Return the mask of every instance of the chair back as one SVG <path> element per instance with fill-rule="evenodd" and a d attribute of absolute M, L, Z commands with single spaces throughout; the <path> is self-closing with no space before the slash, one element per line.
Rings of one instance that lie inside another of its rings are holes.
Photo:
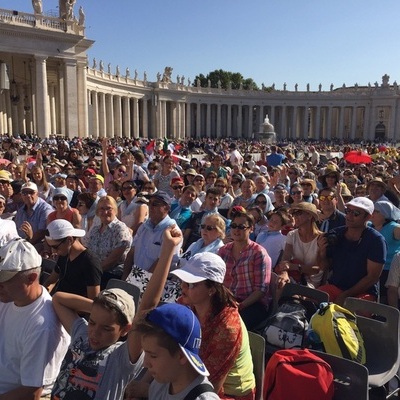
<path fill-rule="evenodd" d="M 253 332 L 248 332 L 249 338 L 249 342 L 252 356 L 253 366 L 253 371 L 255 376 L 256 386 L 256 393 L 255 400 L 262 400 L 263 388 L 264 377 L 265 367 L 265 339 L 261 336 Z"/>
<path fill-rule="evenodd" d="M 140 294 L 140 290 L 138 287 L 127 282 L 119 279 L 110 279 L 107 284 L 107 285 L 106 289 L 117 288 L 123 289 L 124 290 L 129 294 L 131 295 L 134 301 L 135 305 L 135 310 L 137 311 L 139 304 Z"/>
<path fill-rule="evenodd" d="M 296 284 L 291 283 L 287 283 L 283 288 L 282 292 L 281 297 L 291 297 L 296 295 L 305 297 L 309 300 L 315 302 L 318 307 L 320 303 L 325 302 L 329 302 L 329 295 L 324 292 L 307 286 Z"/>
<path fill-rule="evenodd" d="M 308 350 L 328 363 L 332 369 L 334 377 L 334 395 L 333 400 L 368 400 L 368 372 L 367 368 L 360 364 L 350 360 L 322 352 L 313 350 Z"/>
<path fill-rule="evenodd" d="M 374 387 L 381 387 L 391 380 L 396 374 L 399 368 L 400 362 L 399 339 L 399 330 L 400 313 L 398 309 L 387 305 L 350 297 L 344 302 L 344 307 L 357 315 L 357 324 L 363 337 L 366 351 L 366 366 L 369 372 L 369 386 Z"/>
<path fill-rule="evenodd" d="M 272 270 L 271 275 L 269 287 L 269 292 L 271 299 L 270 308 L 268 313 L 269 315 L 273 315 L 275 313 L 278 306 L 278 298 L 277 291 L 278 275 L 274 272 Z"/>

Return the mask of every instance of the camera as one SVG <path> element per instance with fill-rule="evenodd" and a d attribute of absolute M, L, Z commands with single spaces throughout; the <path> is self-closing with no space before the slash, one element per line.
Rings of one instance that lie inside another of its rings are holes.
<path fill-rule="evenodd" d="M 328 246 L 335 246 L 338 242 L 338 238 L 337 234 L 332 232 L 333 233 L 326 233 L 325 232 L 324 237 L 328 239 L 327 240 Z"/>

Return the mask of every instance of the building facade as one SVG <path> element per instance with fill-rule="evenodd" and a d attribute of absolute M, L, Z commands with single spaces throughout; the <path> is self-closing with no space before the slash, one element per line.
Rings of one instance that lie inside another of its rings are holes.
<path fill-rule="evenodd" d="M 166 67 L 163 75 L 158 74 L 156 81 L 148 80 L 146 73 L 139 77 L 137 72 L 121 71 L 118 66 L 111 71 L 111 65 L 87 59 L 87 50 L 95 43 L 85 37 L 84 14 L 80 9 L 79 19 L 64 10 L 63 15 L 47 16 L 38 11 L 33 14 L 0 9 L 0 134 L 35 134 L 41 137 L 47 137 L 52 134 L 70 137 L 133 137 L 183 139 L 190 137 L 201 138 L 253 138 L 260 130 L 267 113 L 279 139 L 360 140 L 400 141 L 400 92 L 396 82 L 390 84 L 388 75 L 384 75 L 381 82 L 373 85 L 333 88 L 323 92 L 321 85 L 315 92 L 309 89 L 288 91 L 285 84 L 282 90 L 237 90 L 197 86 L 183 77 L 171 78 L 172 68 Z"/>

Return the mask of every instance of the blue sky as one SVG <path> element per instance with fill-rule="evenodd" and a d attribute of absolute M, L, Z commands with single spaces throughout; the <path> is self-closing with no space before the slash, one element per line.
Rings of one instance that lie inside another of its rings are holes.
<path fill-rule="evenodd" d="M 286 81 L 288 90 L 293 90 L 297 82 L 300 90 L 305 90 L 307 83 L 316 91 L 321 82 L 324 90 L 328 90 L 331 83 L 335 86 L 375 83 L 387 72 L 391 83 L 396 80 L 400 84 L 400 54 L 398 47 L 400 36 L 400 0 L 274 0 L 176 0 L 172 1 L 152 0 L 77 0 L 75 8 L 76 15 L 81 4 L 86 13 L 86 36 L 96 41 L 89 53 L 89 58 L 102 59 L 105 65 L 111 63 L 113 72 L 118 63 L 122 74 L 128 66 L 132 74 L 136 68 L 140 78 L 147 72 L 148 80 L 155 81 L 157 72 L 163 72 L 165 66 L 173 67 L 173 80 L 179 75 L 193 80 L 197 74 L 222 69 L 240 73 L 246 78 L 253 78 L 260 87 L 262 82 L 267 86 L 275 84 L 277 89 L 281 89 Z M 0 8 L 32 12 L 31 0 L 0 0 Z M 44 11 L 57 10 L 58 0 L 43 0 Z"/>

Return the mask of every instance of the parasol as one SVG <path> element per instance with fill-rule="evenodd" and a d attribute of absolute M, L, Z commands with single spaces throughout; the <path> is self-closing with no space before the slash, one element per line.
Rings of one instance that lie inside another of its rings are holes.
<path fill-rule="evenodd" d="M 371 163 L 372 159 L 370 155 L 366 153 L 359 150 L 348 151 L 344 156 L 344 159 L 348 162 L 354 164 L 358 164 L 365 163 L 363 164 Z"/>
<path fill-rule="evenodd" d="M 7 166 L 12 162 L 7 159 L 1 158 L 0 158 L 0 165 L 4 165 Z"/>

